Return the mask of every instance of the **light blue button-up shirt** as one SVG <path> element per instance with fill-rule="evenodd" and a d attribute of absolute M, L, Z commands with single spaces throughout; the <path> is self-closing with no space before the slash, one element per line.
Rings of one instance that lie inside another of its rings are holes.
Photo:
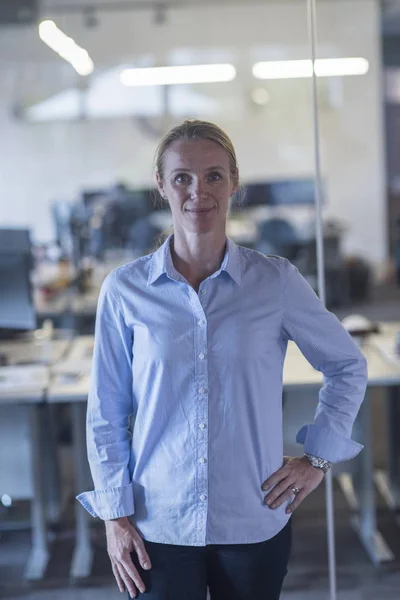
<path fill-rule="evenodd" d="M 363 447 L 350 439 L 352 426 L 364 396 L 367 378 L 366 361 L 351 338 L 334 315 L 329 313 L 297 269 L 285 258 L 264 255 L 236 245 L 229 237 L 221 268 L 202 282 L 197 293 L 176 270 L 171 259 L 170 238 L 154 253 L 114 270 L 103 283 L 98 305 L 92 373 L 87 416 L 88 453 L 95 490 L 77 496 L 88 512 L 105 520 L 127 515 L 146 541 L 197 546 L 212 544 L 255 543 L 270 539 L 283 528 L 289 517 L 285 511 L 288 501 L 273 511 L 265 505 L 261 483 L 282 466 L 283 454 L 282 414 L 282 371 L 288 340 L 294 340 L 311 364 L 325 375 L 314 423 L 302 427 L 296 440 L 304 445 L 305 451 L 333 462 L 353 458 Z"/>

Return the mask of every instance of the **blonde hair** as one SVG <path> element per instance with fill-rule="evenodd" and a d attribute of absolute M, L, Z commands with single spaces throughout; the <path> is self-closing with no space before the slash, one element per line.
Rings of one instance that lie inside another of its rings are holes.
<path fill-rule="evenodd" d="M 229 158 L 230 170 L 232 177 L 237 178 L 237 161 L 234 147 L 228 135 L 219 127 L 215 124 L 211 122 L 194 119 L 187 119 L 167 132 L 161 140 L 157 148 L 155 155 L 155 167 L 158 174 L 163 180 L 163 164 L 165 153 L 172 143 L 179 140 L 196 140 L 200 139 L 213 141 L 222 147 L 227 153 Z"/>

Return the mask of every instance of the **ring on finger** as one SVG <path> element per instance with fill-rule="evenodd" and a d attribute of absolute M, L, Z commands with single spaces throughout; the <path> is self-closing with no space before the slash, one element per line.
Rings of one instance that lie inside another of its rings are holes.
<path fill-rule="evenodd" d="M 300 490 L 295 486 L 293 486 L 290 488 L 292 492 L 295 496 L 299 494 Z"/>

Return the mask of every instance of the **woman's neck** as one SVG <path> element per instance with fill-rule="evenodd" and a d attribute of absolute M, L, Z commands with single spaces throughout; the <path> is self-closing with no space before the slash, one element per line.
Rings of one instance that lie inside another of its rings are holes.
<path fill-rule="evenodd" d="M 175 268 L 197 291 L 201 282 L 214 273 L 220 268 L 225 253 L 226 241 L 225 231 L 221 234 L 215 232 L 203 233 L 181 233 L 177 231 L 174 234 L 171 245 L 171 254 L 173 262 Z"/>

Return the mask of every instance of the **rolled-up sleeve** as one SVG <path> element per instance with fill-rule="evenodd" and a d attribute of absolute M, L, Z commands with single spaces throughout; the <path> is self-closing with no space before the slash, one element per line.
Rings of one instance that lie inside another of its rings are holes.
<path fill-rule="evenodd" d="M 352 428 L 360 406 L 364 398 L 367 382 L 367 365 L 366 360 L 351 337 L 341 324 L 337 317 L 327 310 L 306 280 L 302 277 L 297 268 L 285 259 L 283 269 L 283 311 L 282 328 L 284 337 L 295 342 L 312 366 L 324 374 L 324 384 L 319 393 L 319 401 L 315 416 L 314 423 L 303 426 L 297 434 L 296 441 L 304 445 L 304 451 L 332 462 L 338 462 L 354 458 L 364 446 L 351 439 Z"/>
<path fill-rule="evenodd" d="M 88 457 L 95 490 L 81 493 L 77 498 L 91 515 L 105 520 L 134 514 L 134 499 L 129 469 L 131 438 L 129 426 L 129 418 L 132 413 L 132 332 L 126 325 L 118 292 L 116 270 L 104 280 L 98 301 L 95 331 L 95 339 L 86 424 Z"/>

